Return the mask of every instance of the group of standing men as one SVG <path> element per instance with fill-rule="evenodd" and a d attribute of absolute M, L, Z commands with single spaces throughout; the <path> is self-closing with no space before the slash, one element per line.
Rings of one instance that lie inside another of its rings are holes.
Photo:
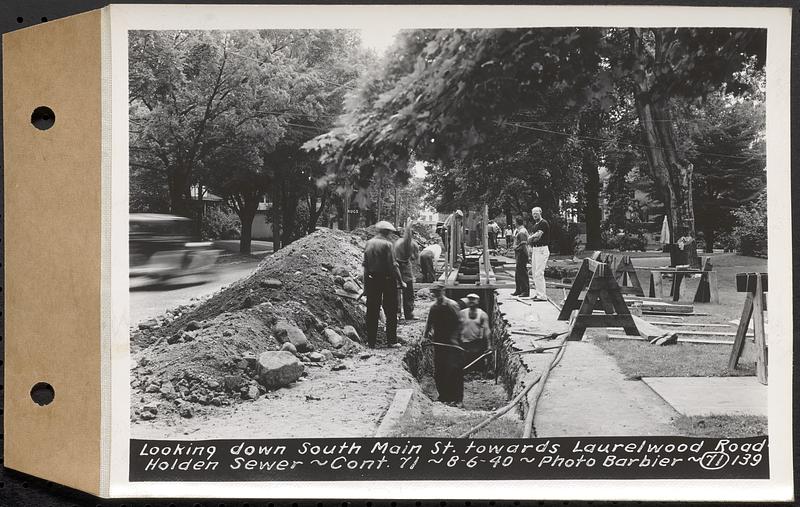
<path fill-rule="evenodd" d="M 534 207 L 531 211 L 534 223 L 530 234 L 524 225 L 524 221 L 520 216 L 516 220 L 516 227 L 513 246 L 515 255 L 515 292 L 511 295 L 523 297 L 531 297 L 530 290 L 529 276 L 527 265 L 531 263 L 531 275 L 534 281 L 534 289 L 533 300 L 547 300 L 544 273 L 549 256 L 550 228 L 549 224 L 542 216 L 542 211 L 540 207 Z"/>
<path fill-rule="evenodd" d="M 367 339 L 369 347 L 376 347 L 379 315 L 382 306 L 386 319 L 386 338 L 388 347 L 397 347 L 397 325 L 400 298 L 405 319 L 414 319 L 414 278 L 412 264 L 418 258 L 425 282 L 433 282 L 435 274 L 432 266 L 443 250 L 440 245 L 429 245 L 420 254 L 412 236 L 412 221 L 408 219 L 401 238 L 393 242 L 391 235 L 397 232 L 390 222 L 381 221 L 376 224 L 377 234 L 367 242 L 364 253 L 363 276 L 367 301 Z M 467 295 L 467 308 L 462 310 L 458 303 L 446 297 L 444 283 L 436 282 L 431 289 L 435 301 L 429 311 L 424 336 L 430 339 L 434 347 L 434 376 L 440 401 L 451 404 L 461 404 L 463 400 L 463 369 L 466 360 L 478 357 L 486 348 L 490 336 L 489 316 L 479 308 L 479 297 L 476 293 Z M 516 288 L 514 296 L 530 297 L 528 262 L 532 264 L 531 274 L 534 281 L 534 300 L 547 300 L 544 272 L 549 256 L 550 228 L 548 222 L 542 218 L 542 208 L 536 207 L 531 210 L 534 223 L 529 233 L 521 217 L 517 218 L 513 239 L 516 264 L 515 276 Z M 495 223 L 489 235 L 496 247 L 500 228 Z M 452 215 L 449 231 L 457 231 L 456 222 L 460 217 L 457 212 Z M 448 256 L 456 256 L 458 251 L 447 250 Z"/>

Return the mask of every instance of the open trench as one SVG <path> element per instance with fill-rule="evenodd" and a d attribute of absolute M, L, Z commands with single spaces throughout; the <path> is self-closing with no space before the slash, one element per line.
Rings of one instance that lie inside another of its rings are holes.
<path fill-rule="evenodd" d="M 472 288 L 448 288 L 446 292 L 449 298 L 458 301 L 469 293 L 476 292 L 481 296 L 481 307 L 490 316 L 491 340 L 488 347 L 497 353 L 486 357 L 483 365 L 479 364 L 465 372 L 464 387 L 463 414 L 465 418 L 475 414 L 486 416 L 491 412 L 503 407 L 524 387 L 523 380 L 529 371 L 515 351 L 509 330 L 509 324 L 497 301 L 497 292 L 492 289 Z M 437 394 L 433 377 L 433 347 L 423 345 L 421 338 L 410 344 L 404 358 L 404 363 L 409 372 L 416 378 L 420 386 L 420 394 L 428 400 L 436 400 Z M 523 400 L 505 416 L 517 420 L 520 427 L 527 407 L 527 399 Z M 497 435 L 497 436 L 518 437 L 522 434 Z"/>

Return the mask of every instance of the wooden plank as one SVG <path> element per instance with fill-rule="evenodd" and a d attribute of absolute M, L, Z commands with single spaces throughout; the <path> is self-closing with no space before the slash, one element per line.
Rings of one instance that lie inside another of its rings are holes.
<path fill-rule="evenodd" d="M 578 308 L 578 299 L 583 288 L 587 285 L 590 280 L 590 272 L 587 266 L 588 260 L 585 259 L 576 275 L 575 279 L 559 314 L 557 320 L 568 320 L 570 315 L 571 311 Z"/>
<path fill-rule="evenodd" d="M 672 326 L 683 327 L 703 327 L 726 328 L 730 328 L 730 324 L 712 324 L 696 323 L 674 322 L 669 322 L 649 321 L 651 324 L 656 325 Z"/>
<path fill-rule="evenodd" d="M 759 383 L 766 385 L 768 381 L 766 339 L 764 325 L 762 277 L 758 276 L 756 279 L 756 289 L 753 301 L 753 314 L 756 349 L 756 372 Z"/>
<path fill-rule="evenodd" d="M 744 346 L 746 333 L 748 329 L 749 323 L 753 313 L 754 294 L 752 292 L 748 292 L 745 299 L 741 316 L 739 320 L 739 325 L 734 339 L 733 346 L 727 367 L 731 370 L 736 369 L 738 361 L 741 356 Z"/>
<path fill-rule="evenodd" d="M 737 334 L 735 333 L 718 332 L 706 331 L 699 331 L 683 330 L 675 331 L 682 335 L 705 336 L 712 336 L 733 337 Z M 746 338 L 753 338 L 755 335 L 747 335 Z"/>
<path fill-rule="evenodd" d="M 733 337 L 737 334 L 733 332 L 723 332 L 701 331 L 687 331 L 681 330 L 680 333 L 688 335 L 711 336 L 724 336 Z M 753 337 L 753 335 L 748 335 L 745 337 Z"/>
<path fill-rule="evenodd" d="M 576 318 L 576 322 L 578 322 L 585 327 L 613 327 L 634 326 L 635 324 L 631 315 L 583 315 L 579 314 Z"/>
<path fill-rule="evenodd" d="M 709 280 L 710 292 L 710 302 L 715 304 L 719 304 L 719 299 L 718 280 L 716 272 L 712 271 L 707 275 Z"/>
<path fill-rule="evenodd" d="M 654 311 L 646 310 L 642 311 L 643 315 L 660 316 L 673 316 L 688 317 L 707 316 L 711 315 L 707 313 L 696 313 L 670 312 Z"/>
<path fill-rule="evenodd" d="M 733 341 L 727 340 L 708 340 L 689 338 L 680 338 L 680 337 L 676 340 L 680 343 L 685 343 L 723 345 L 729 345 L 733 344 Z M 638 341 L 642 341 L 646 342 L 649 341 L 643 338 L 631 336 L 609 334 L 608 337 L 610 339 L 620 339 Z"/>

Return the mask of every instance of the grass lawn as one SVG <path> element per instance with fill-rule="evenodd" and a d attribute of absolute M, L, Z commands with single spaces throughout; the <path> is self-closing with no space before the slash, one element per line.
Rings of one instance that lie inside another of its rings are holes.
<path fill-rule="evenodd" d="M 738 370 L 728 371 L 727 364 L 732 346 L 681 343 L 664 347 L 654 346 L 646 342 L 607 339 L 604 330 L 591 330 L 586 333 L 605 351 L 615 358 L 623 372 L 629 377 L 652 376 L 740 376 L 755 375 L 755 357 L 753 343 L 747 338 Z M 687 324 L 696 323 L 728 324 L 732 320 L 740 318 L 745 295 L 736 291 L 735 274 L 741 272 L 767 272 L 767 259 L 742 256 L 731 253 L 718 253 L 713 255 L 712 261 L 717 272 L 720 304 L 694 303 L 695 313 L 709 313 L 708 317 L 686 317 L 681 321 Z M 635 258 L 633 262 L 645 293 L 649 292 L 650 268 L 661 267 L 668 263 L 668 256 Z M 698 279 L 684 281 L 681 302 L 691 302 Z M 732 333 L 736 332 L 736 326 L 731 324 L 729 328 L 713 328 L 714 332 L 722 331 Z M 645 319 L 651 321 L 665 320 L 655 315 L 646 315 Z M 563 297 L 558 291 L 548 292 L 560 301 Z M 718 337 L 718 339 L 732 341 L 734 336 Z M 680 333 L 681 328 L 665 327 Z"/>
<path fill-rule="evenodd" d="M 694 416 L 690 417 L 682 416 L 673 423 L 685 436 L 696 437 L 723 438 L 740 438 L 764 435 L 768 434 L 767 417 L 739 415 L 735 416 Z"/>
<path fill-rule="evenodd" d="M 604 336 L 595 336 L 593 342 L 614 358 L 625 375 L 629 377 L 696 376 L 750 376 L 755 374 L 753 346 L 750 342 L 746 341 L 745 349 L 739 363 L 738 369 L 732 371 L 727 368 L 728 359 L 732 348 L 730 345 L 714 345 L 681 343 L 665 346 L 655 346 L 646 342 L 608 339 Z"/>
<path fill-rule="evenodd" d="M 743 256 L 732 253 L 719 253 L 711 256 L 714 269 L 717 273 L 720 304 L 704 303 L 694 303 L 696 312 L 708 313 L 726 322 L 740 317 L 746 294 L 736 292 L 735 275 L 740 272 L 767 272 L 767 259 Z M 637 272 L 638 277 L 646 294 L 649 293 L 650 268 L 661 267 L 669 263 L 659 258 L 641 258 L 632 260 Z M 681 295 L 683 301 L 691 302 L 698 280 L 686 280 Z M 709 322 L 709 319 L 693 318 L 692 322 Z M 664 287 L 665 293 L 668 287 Z"/>

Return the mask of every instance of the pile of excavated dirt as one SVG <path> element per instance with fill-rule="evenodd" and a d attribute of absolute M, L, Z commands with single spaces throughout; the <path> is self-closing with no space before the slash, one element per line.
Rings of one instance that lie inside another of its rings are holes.
<path fill-rule="evenodd" d="M 342 360 L 361 354 L 365 318 L 364 307 L 356 299 L 361 290 L 361 261 L 363 257 L 363 241 L 348 233 L 325 229 L 305 237 L 264 259 L 253 274 L 193 306 L 183 306 L 138 326 L 132 336 L 132 419 L 151 420 L 162 414 L 178 412 L 182 417 L 191 417 L 202 407 L 227 405 L 243 400 L 253 400 L 266 393 L 267 389 L 259 383 L 260 355 L 269 351 L 288 350 L 303 364 L 306 376 L 309 366 L 337 369 L 342 367 Z"/>
<path fill-rule="evenodd" d="M 414 223 L 412 226 L 412 238 L 421 248 L 431 243 L 441 243 L 441 239 L 435 231 L 433 227 L 418 223 Z M 365 228 L 358 228 L 353 230 L 352 234 L 365 241 L 373 237 L 377 234 L 377 229 L 372 225 Z M 394 234 L 391 237 L 392 241 L 398 239 L 400 235 Z"/>

